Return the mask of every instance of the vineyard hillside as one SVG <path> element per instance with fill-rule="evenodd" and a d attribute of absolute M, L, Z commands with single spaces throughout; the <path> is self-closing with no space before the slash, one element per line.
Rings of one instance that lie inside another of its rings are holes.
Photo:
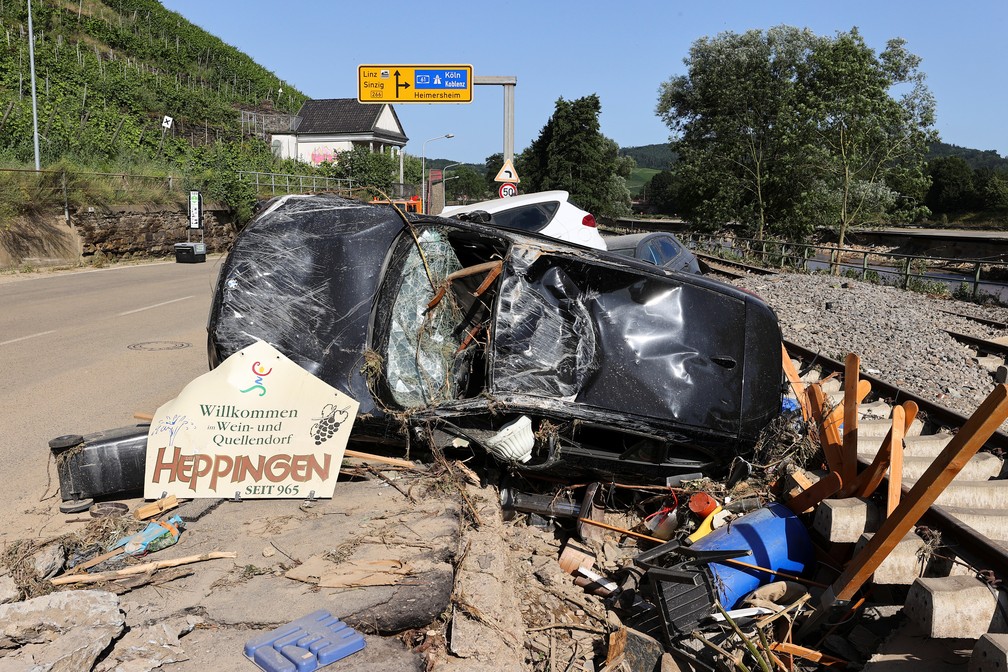
<path fill-rule="evenodd" d="M 192 160 L 204 146 L 243 141 L 242 110 L 271 114 L 294 114 L 306 97 L 246 55 L 153 0 L 34 0 L 32 4 L 41 160 L 44 165 L 63 159 L 90 166 L 112 168 L 153 161 L 176 163 Z M 33 155 L 27 0 L 0 0 L 0 116 L 0 161 L 7 165 L 33 162 Z"/>

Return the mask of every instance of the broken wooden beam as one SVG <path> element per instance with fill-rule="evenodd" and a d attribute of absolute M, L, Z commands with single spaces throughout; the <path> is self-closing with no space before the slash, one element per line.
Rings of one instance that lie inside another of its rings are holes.
<path fill-rule="evenodd" d="M 862 399 L 858 398 L 860 359 L 855 353 L 849 353 L 845 359 L 843 426 L 842 451 L 842 465 L 839 473 L 843 482 L 852 482 L 857 477 L 857 469 L 858 405 Z"/>
<path fill-rule="evenodd" d="M 215 559 L 237 558 L 237 552 L 223 552 L 215 551 L 203 554 L 188 556 L 172 560 L 157 561 L 131 566 L 121 570 L 92 574 L 66 575 L 50 579 L 50 583 L 54 585 L 62 585 L 82 583 L 96 583 L 113 580 L 132 575 L 154 572 L 160 569 L 168 568 Z"/>
<path fill-rule="evenodd" d="M 869 497 L 877 490 L 889 467 L 893 440 L 893 433 L 892 428 L 883 440 L 879 450 L 870 466 L 859 473 L 857 477 L 853 483 L 845 485 L 841 492 L 841 496 L 849 496 L 861 498 Z M 902 436 L 905 436 L 916 417 L 918 410 L 917 404 L 912 401 L 905 401 L 902 406 L 904 417 Z"/>
<path fill-rule="evenodd" d="M 821 599 L 822 613 L 836 601 L 848 601 L 859 590 L 898 543 L 914 526 L 954 478 L 997 429 L 1008 417 L 1008 384 L 999 384 L 990 394 L 922 475 L 871 539 L 853 558 Z"/>
<path fill-rule="evenodd" d="M 808 421 L 811 416 L 811 410 L 806 392 L 806 385 L 801 379 L 785 347 L 782 342 L 782 365 L 786 376 L 799 404 L 802 414 L 803 420 Z"/>
<path fill-rule="evenodd" d="M 901 497 L 903 470 L 903 433 L 905 417 L 904 409 L 898 406 L 893 409 L 891 431 L 890 462 L 888 484 L 886 516 L 891 516 L 899 504 Z"/>

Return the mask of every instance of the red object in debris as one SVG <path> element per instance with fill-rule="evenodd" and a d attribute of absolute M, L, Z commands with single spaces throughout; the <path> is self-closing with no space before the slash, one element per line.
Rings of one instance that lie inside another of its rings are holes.
<path fill-rule="evenodd" d="M 697 492 L 692 495 L 689 500 L 689 507 L 692 512 L 697 515 L 701 520 L 712 514 L 719 505 L 717 501 L 707 493 L 701 492 Z"/>

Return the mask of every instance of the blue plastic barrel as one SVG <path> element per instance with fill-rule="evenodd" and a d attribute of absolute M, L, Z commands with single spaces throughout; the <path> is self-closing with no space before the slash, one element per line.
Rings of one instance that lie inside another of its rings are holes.
<path fill-rule="evenodd" d="M 814 550 L 806 527 L 787 507 L 773 502 L 766 507 L 740 517 L 729 524 L 710 533 L 693 544 L 691 548 L 700 551 L 720 551 L 743 550 L 751 551 L 751 555 L 739 556 L 736 560 L 772 570 L 800 576 L 814 557 Z M 733 609 L 741 599 L 760 586 L 781 579 L 767 572 L 719 563 L 710 563 L 709 567 L 713 575 L 719 601 L 725 609 Z"/>

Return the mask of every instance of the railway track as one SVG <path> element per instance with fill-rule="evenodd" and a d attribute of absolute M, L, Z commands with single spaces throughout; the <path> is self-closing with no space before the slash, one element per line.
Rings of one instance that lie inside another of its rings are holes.
<path fill-rule="evenodd" d="M 1003 662 L 1008 658 L 1008 640 L 993 638 L 991 633 L 1006 632 L 1004 606 L 1008 601 L 1008 594 L 999 587 L 1008 577 L 1008 487 L 1003 456 L 1008 445 L 1008 435 L 996 430 L 916 522 L 914 530 L 898 542 L 872 576 L 875 592 L 882 586 L 905 596 L 903 610 L 909 619 L 863 668 L 875 672 L 921 669 L 915 646 L 919 645 L 920 632 L 936 641 L 951 640 L 942 665 L 923 669 L 971 670 L 1005 669 L 994 666 L 978 667 L 962 654 L 963 649 Z M 871 384 L 872 392 L 859 407 L 858 448 L 859 470 L 866 470 L 872 462 L 891 423 L 890 416 L 894 405 L 913 400 L 921 410 L 902 441 L 901 493 L 905 497 L 969 418 L 869 375 L 858 375 Z M 828 554 L 849 557 L 851 547 L 864 548 L 886 519 L 887 478 L 868 498 L 825 499 L 815 509 L 812 521 L 813 534 Z M 808 371 L 803 378 L 808 384 L 828 378 L 821 386 L 834 405 L 843 399 L 843 364 L 789 341 L 784 345 L 799 370 Z"/>
<path fill-rule="evenodd" d="M 873 576 L 875 586 L 887 586 L 907 591 L 904 609 L 914 628 L 936 639 L 952 637 L 977 643 L 973 647 L 990 665 L 969 664 L 968 670 L 1003 669 L 1008 656 L 1008 640 L 995 641 L 990 632 L 1008 632 L 1006 609 L 1008 594 L 998 588 L 1008 577 L 1008 474 L 1002 457 L 1008 453 L 1008 434 L 996 430 L 919 520 L 916 531 L 899 542 Z M 920 413 L 903 440 L 902 491 L 904 496 L 969 418 L 874 376 L 862 373 L 858 377 L 871 383 L 871 393 L 859 407 L 858 458 L 862 470 L 871 463 L 891 422 L 892 407 L 907 401 L 916 402 Z M 886 503 L 878 498 L 889 487 L 884 481 L 873 498 L 861 500 L 825 500 L 815 509 L 813 530 L 825 548 L 863 545 L 886 517 Z M 808 383 L 833 377 L 824 384 L 824 391 L 833 404 L 842 402 L 844 364 L 793 342 L 784 342 L 788 353 Z M 1000 384 L 1008 377 L 1008 337 L 991 340 L 947 330 Z M 916 650 L 900 651 L 899 636 L 894 636 L 889 650 L 878 653 L 864 670 L 933 669 L 967 669 L 968 656 L 948 656 L 954 663 L 947 667 L 922 667 Z M 735 279 L 755 274 L 768 275 L 775 271 L 698 253 L 712 274 Z M 1007 323 L 946 311 L 992 329 L 1008 331 Z"/>

